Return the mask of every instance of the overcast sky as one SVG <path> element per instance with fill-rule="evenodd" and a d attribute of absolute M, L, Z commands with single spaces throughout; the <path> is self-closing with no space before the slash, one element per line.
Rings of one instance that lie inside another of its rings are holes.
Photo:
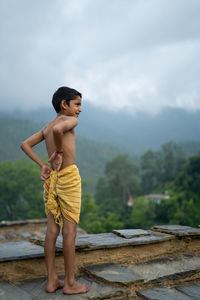
<path fill-rule="evenodd" d="M 99 106 L 115 110 L 121 109 L 133 113 L 140 111 L 155 113 L 166 107 L 178 107 L 193 111 L 200 108 L 200 0 L 194 0 L 62 0 L 5 0 L 0 2 L 0 35 L 1 49 L 0 60 L 1 64 L 0 71 L 0 97 L 1 105 L 0 110 L 27 109 L 51 106 L 51 96 L 59 86 L 65 85 L 75 88 L 83 94 L 83 99 Z"/>

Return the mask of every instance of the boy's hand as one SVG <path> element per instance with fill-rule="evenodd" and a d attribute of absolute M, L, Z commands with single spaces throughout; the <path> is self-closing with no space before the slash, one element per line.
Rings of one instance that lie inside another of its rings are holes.
<path fill-rule="evenodd" d="M 55 151 L 51 156 L 48 161 L 49 162 L 51 163 L 53 170 L 59 171 L 61 167 L 63 159 L 63 153 L 59 152 L 61 153 L 59 153 Z"/>
<path fill-rule="evenodd" d="M 52 170 L 47 164 L 43 164 L 41 168 L 41 180 L 45 181 L 46 180 L 48 179 Z"/>

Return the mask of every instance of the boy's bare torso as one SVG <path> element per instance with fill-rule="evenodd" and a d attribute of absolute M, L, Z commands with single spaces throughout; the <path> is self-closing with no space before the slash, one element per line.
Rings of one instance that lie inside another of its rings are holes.
<path fill-rule="evenodd" d="M 62 141 L 63 155 L 63 159 L 62 164 L 60 170 L 66 167 L 75 163 L 75 144 L 76 138 L 75 131 L 76 130 L 72 129 L 68 131 L 67 131 L 63 134 Z M 54 151 L 56 151 L 56 146 L 54 141 L 53 132 L 53 127 L 61 122 L 65 119 L 71 117 L 63 116 L 58 116 L 47 124 L 45 128 L 42 130 L 46 145 L 47 153 L 50 158 Z"/>

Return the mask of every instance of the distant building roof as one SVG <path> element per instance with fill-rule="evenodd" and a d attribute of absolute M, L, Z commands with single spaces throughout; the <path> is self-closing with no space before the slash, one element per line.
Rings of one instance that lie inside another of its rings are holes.
<path fill-rule="evenodd" d="M 148 194 L 143 196 L 146 197 L 144 198 L 150 199 L 156 202 L 156 203 L 160 203 L 160 201 L 164 199 L 168 199 L 171 197 L 167 194 Z"/>

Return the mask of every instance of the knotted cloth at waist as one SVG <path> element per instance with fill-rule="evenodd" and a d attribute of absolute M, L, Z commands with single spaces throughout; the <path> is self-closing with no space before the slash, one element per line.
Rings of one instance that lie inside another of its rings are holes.
<path fill-rule="evenodd" d="M 73 164 L 65 168 L 58 172 L 54 170 L 50 173 L 50 177 L 45 181 L 44 186 L 44 194 L 45 212 L 47 216 L 50 211 L 53 215 L 56 223 L 63 227 L 63 217 L 68 220 L 74 223 L 78 224 L 80 216 L 81 202 L 81 178 L 79 174 L 79 170 L 75 164 Z"/>

